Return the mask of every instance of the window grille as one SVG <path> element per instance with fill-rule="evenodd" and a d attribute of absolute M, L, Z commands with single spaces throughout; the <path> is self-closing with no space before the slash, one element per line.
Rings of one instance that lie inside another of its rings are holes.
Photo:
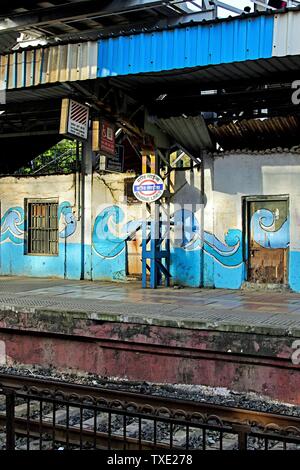
<path fill-rule="evenodd" d="M 58 202 L 45 202 L 35 201 L 33 202 L 28 202 L 28 254 L 51 255 L 58 255 Z"/>

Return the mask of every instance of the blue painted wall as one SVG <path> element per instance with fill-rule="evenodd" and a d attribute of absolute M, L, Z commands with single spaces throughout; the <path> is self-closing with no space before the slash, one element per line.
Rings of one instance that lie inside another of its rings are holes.
<path fill-rule="evenodd" d="M 76 232 L 77 226 L 77 221 L 73 214 L 72 209 L 69 202 L 66 201 L 60 204 L 58 211 L 58 217 L 63 219 L 65 228 L 59 233 L 59 255 L 55 256 L 43 256 L 26 254 L 26 249 L 24 235 L 25 231 L 24 210 L 22 207 L 13 207 L 6 211 L 1 219 L 0 232 L 0 267 L 2 275 L 17 275 L 47 277 L 65 277 L 71 279 L 80 279 L 81 269 L 81 245 L 77 243 L 70 243 L 69 238 Z"/>
<path fill-rule="evenodd" d="M 289 285 L 292 290 L 296 292 L 300 292 L 300 252 L 298 252 L 291 250 L 289 253 Z"/>
<path fill-rule="evenodd" d="M 162 31 L 143 33 L 98 40 L 98 77 L 103 77 L 164 71 L 176 69 L 188 68 L 258 59 L 272 57 L 272 52 L 274 21 L 274 16 L 258 16 L 228 21 L 177 28 Z"/>
<path fill-rule="evenodd" d="M 177 210 L 174 215 L 174 225 L 179 224 L 183 227 L 182 237 L 171 245 L 171 274 L 173 283 L 191 287 L 197 287 L 201 285 L 208 287 L 239 289 L 244 281 L 246 276 L 245 259 L 243 259 L 243 238 L 242 231 L 238 229 L 229 229 L 224 235 L 224 242 L 213 234 L 205 231 L 202 236 L 200 225 L 196 217 L 190 210 Z M 124 215 L 120 207 L 114 205 L 106 208 L 97 216 L 93 232 L 93 250 L 98 257 L 98 261 L 93 257 L 93 277 L 103 279 L 126 279 L 126 241 L 128 234 L 141 229 L 142 221 L 123 222 Z M 251 221 L 255 241 L 264 248 L 272 249 L 283 248 L 289 248 L 289 219 L 287 219 L 277 231 L 272 229 L 274 218 L 273 213 L 266 209 L 260 209 L 253 216 Z M 295 253 L 291 253 L 290 272 L 290 285 L 296 290 L 300 290 L 297 269 L 300 262 Z M 295 268 L 291 264 L 295 262 Z"/>
<path fill-rule="evenodd" d="M 182 223 L 183 231 L 181 238 L 172 244 L 171 253 L 171 271 L 173 283 L 193 287 L 202 285 L 209 287 L 239 289 L 245 278 L 245 262 L 243 255 L 241 230 L 229 229 L 222 240 L 206 230 L 202 234 L 199 222 L 194 214 L 187 210 L 177 210 L 174 216 L 174 225 Z M 24 210 L 20 207 L 13 207 L 5 212 L 1 220 L 0 253 L 1 275 L 22 275 L 43 277 L 57 277 L 73 279 L 80 279 L 82 251 L 80 243 L 72 243 L 68 240 L 77 230 L 77 223 L 69 203 L 64 201 L 59 207 L 59 218 L 63 217 L 65 227 L 60 233 L 59 256 L 39 256 L 25 254 L 24 233 Z M 143 220 L 126 221 L 122 208 L 116 205 L 111 205 L 104 208 L 95 219 L 92 236 L 92 246 L 87 245 L 83 248 L 85 261 L 84 270 L 86 279 L 115 280 L 126 280 L 127 247 L 126 242 L 129 235 L 142 229 Z M 260 209 L 252 216 L 251 223 L 255 241 L 263 247 L 268 249 L 289 248 L 289 218 L 284 222 L 278 230 L 273 230 L 274 214 L 266 209 Z M 289 284 L 293 290 L 300 291 L 300 254 L 292 250 L 289 254 Z"/>
<path fill-rule="evenodd" d="M 183 222 L 184 232 L 181 243 L 181 247 L 173 248 L 171 254 L 171 272 L 174 283 L 195 287 L 202 285 L 210 287 L 239 288 L 244 278 L 244 266 L 242 250 L 242 231 L 231 229 L 225 234 L 224 243 L 214 235 L 206 231 L 201 234 L 201 227 L 195 215 L 192 212 L 185 210 L 175 212 L 174 220 L 174 224 Z"/>

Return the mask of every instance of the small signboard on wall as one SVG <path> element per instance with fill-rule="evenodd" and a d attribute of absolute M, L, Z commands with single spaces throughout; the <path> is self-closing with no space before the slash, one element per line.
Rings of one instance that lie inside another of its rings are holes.
<path fill-rule="evenodd" d="M 92 147 L 93 151 L 99 152 L 103 155 L 115 157 L 116 152 L 115 132 L 116 128 L 115 125 L 107 120 L 103 119 L 95 119 L 93 122 L 92 143 Z"/>
<path fill-rule="evenodd" d="M 118 172 L 122 173 L 124 169 L 124 146 L 122 145 L 116 145 L 116 149 L 115 154 L 110 156 L 100 155 L 100 157 L 99 170 L 111 172 Z"/>
<path fill-rule="evenodd" d="M 115 125 L 105 120 L 101 120 L 103 121 L 100 121 L 100 143 L 99 141 L 100 152 L 104 154 L 113 156 L 114 157 L 116 153 L 115 134 Z"/>
<path fill-rule="evenodd" d="M 89 108 L 86 106 L 78 102 L 71 99 L 63 99 L 62 102 L 61 114 L 60 129 L 60 134 L 63 134 L 71 138 L 74 138 L 82 140 L 87 140 L 88 135 L 89 117 Z"/>

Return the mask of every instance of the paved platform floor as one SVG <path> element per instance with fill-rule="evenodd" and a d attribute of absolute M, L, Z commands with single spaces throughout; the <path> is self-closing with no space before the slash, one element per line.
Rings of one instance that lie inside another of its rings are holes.
<path fill-rule="evenodd" d="M 77 314 L 81 312 L 88 314 L 93 318 L 101 320 L 157 324 L 180 327 L 205 328 L 220 330 L 249 331 L 279 330 L 287 334 L 300 336 L 300 294 L 285 292 L 231 290 L 187 288 L 178 289 L 170 288 L 160 288 L 156 290 L 142 289 L 140 282 L 117 283 L 28 278 L 22 277 L 0 277 L 0 310 L 37 311 L 65 312 Z"/>

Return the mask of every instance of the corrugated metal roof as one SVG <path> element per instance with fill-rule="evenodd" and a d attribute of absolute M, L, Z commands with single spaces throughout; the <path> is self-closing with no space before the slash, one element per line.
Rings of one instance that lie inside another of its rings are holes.
<path fill-rule="evenodd" d="M 261 120 L 259 119 L 244 120 L 220 126 L 209 125 L 209 130 L 214 139 L 224 150 L 241 149 L 253 149 L 272 148 L 277 146 L 290 148 L 292 146 L 300 143 L 300 116 L 288 116 L 286 117 L 278 117 Z"/>
<path fill-rule="evenodd" d="M 161 7 L 147 8 L 141 4 L 142 12 L 135 9 L 123 15 L 121 9 L 118 14 L 107 15 L 104 7 L 101 15 L 96 17 L 90 12 L 92 18 L 89 19 L 87 14 L 77 21 L 73 19 L 66 19 L 62 18 L 56 22 L 52 19 L 47 27 L 42 28 L 41 34 L 46 37 L 49 45 L 53 45 L 89 41 L 115 36 L 115 37 L 138 34 L 148 32 L 155 32 L 199 25 L 206 25 L 231 22 L 236 20 L 247 21 L 261 16 L 279 18 L 282 23 L 287 22 L 287 12 L 291 18 L 294 13 L 300 10 L 300 6 L 282 9 L 278 11 L 274 10 L 258 11 L 250 13 L 243 13 L 237 17 L 229 16 L 215 19 L 210 9 L 195 13 L 188 13 L 178 10 L 177 12 L 171 7 L 162 3 Z M 24 1 L 24 8 L 14 11 L 13 5 L 6 7 L 6 13 L 1 6 L 1 16 L 15 14 L 20 15 L 37 11 L 41 15 L 51 7 L 49 2 L 36 1 L 36 11 L 32 0 L 30 10 Z M 7 52 L 12 32 L 6 32 L 4 27 L 4 31 L 0 29 L 0 53 Z M 60 4 L 78 5 L 78 0 L 55 0 L 56 8 Z M 18 22 L 18 16 L 15 28 L 19 31 L 22 26 L 17 26 Z M 33 28 L 34 36 L 38 32 L 38 28 Z M 39 15 L 35 15 L 38 22 Z M 6 24 L 13 25 L 12 21 Z"/>
<path fill-rule="evenodd" d="M 299 69 L 299 55 L 271 58 L 274 15 L 265 14 L 221 21 L 181 28 L 119 37 L 78 43 L 46 47 L 38 47 L 19 51 L 0 57 L 0 82 L 4 81 L 6 88 L 11 89 L 60 82 L 83 80 L 110 76 L 113 83 L 125 88 L 152 86 L 153 84 L 183 83 L 187 85 L 192 82 L 204 83 L 257 78 L 279 72 L 294 71 Z M 300 11 L 294 10 L 288 13 L 275 15 L 284 18 L 292 17 L 300 19 Z M 295 44 L 299 43 L 295 36 Z M 115 78 L 117 74 L 121 79 Z"/>
<path fill-rule="evenodd" d="M 145 33 L 134 35 L 99 40 L 98 77 L 102 77 L 164 71 L 168 70 L 242 61 L 272 57 L 273 30 L 274 20 L 273 16 L 258 16 L 253 18 L 243 19 L 236 19 L 232 21 L 204 24 L 159 32 Z"/>
<path fill-rule="evenodd" d="M 11 89 L 60 82 L 94 79 L 97 75 L 97 42 L 84 42 L 86 43 L 73 44 L 58 46 L 53 46 L 49 48 L 39 48 L 31 50 L 18 51 L 4 56 L 0 56 L 0 82 L 4 83 L 6 89 Z"/>
<path fill-rule="evenodd" d="M 213 87 L 217 83 L 257 79 L 264 77 L 272 77 L 276 74 L 287 72 L 297 72 L 300 68 L 300 56 L 284 57 L 282 58 L 276 57 L 269 59 L 262 59 L 254 61 L 237 62 L 226 64 L 213 65 L 206 67 L 198 67 L 193 69 L 189 69 L 159 73 L 152 73 L 132 75 L 110 78 L 110 82 L 127 90 L 131 90 L 139 92 L 147 93 L 147 89 L 151 90 L 155 86 L 160 86 L 161 94 L 164 90 L 164 84 L 166 89 L 169 85 L 184 86 L 188 89 L 189 85 L 194 85 L 198 84 L 199 88 L 204 85 Z"/>
<path fill-rule="evenodd" d="M 6 98 L 6 104 L 15 103 L 20 103 L 32 101 L 51 100 L 58 99 L 72 95 L 74 92 L 61 84 L 40 87 L 34 88 L 20 89 L 8 91 Z"/>
<path fill-rule="evenodd" d="M 273 56 L 280 56 L 295 55 L 300 54 L 300 43 L 299 39 L 300 21 L 300 10 L 296 11 L 291 11 L 283 15 L 275 15 L 274 20 L 274 28 L 273 51 Z"/>
<path fill-rule="evenodd" d="M 9 49 L 10 49 L 17 44 L 17 39 L 19 35 L 20 34 L 15 32 L 12 32 L 4 34 L 1 35 L 0 33 L 0 53 Z"/>
<path fill-rule="evenodd" d="M 4 83 L 6 89 L 34 86 L 51 83 L 92 79 L 99 77 L 142 73 L 152 71 L 164 71 L 205 65 L 247 60 L 270 56 L 272 43 L 273 17 L 261 16 L 246 21 L 242 20 L 206 25 L 175 29 L 170 31 L 147 33 L 133 36 L 105 39 L 80 43 L 20 50 L 5 56 L 0 56 L 0 82 Z"/>
<path fill-rule="evenodd" d="M 298 72 L 300 69 L 300 56 L 266 59 L 228 64 L 224 64 L 206 67 L 161 73 L 132 75 L 110 78 L 111 84 L 122 88 L 127 91 L 147 94 L 148 88 L 151 93 L 153 88 L 159 86 L 161 91 L 164 92 L 164 85 L 167 89 L 168 85 L 189 87 L 189 85 L 196 85 L 209 87 L 221 82 L 232 82 L 236 81 L 258 79 L 264 77 L 274 77 L 274 75 L 284 72 Z M 32 91 L 28 89 L 23 92 L 23 97 L 31 95 L 33 100 L 42 90 L 33 87 Z M 5 75 L 5 66 L 0 57 L 0 76 L 2 79 Z M 14 94 L 17 101 L 23 101 L 18 99 L 19 94 Z M 9 90 L 16 90 L 11 85 L 11 80 Z M 47 88 L 46 93 L 51 92 Z M 52 83 L 49 79 L 48 84 Z M 22 82 L 23 81 L 19 81 L 19 86 Z"/>
<path fill-rule="evenodd" d="M 196 157 L 200 154 L 201 150 L 206 149 L 213 149 L 213 144 L 208 131 L 207 126 L 202 116 L 197 116 L 195 117 L 173 117 L 166 119 L 158 119 L 154 121 L 156 125 L 170 136 L 171 136 L 173 140 L 182 146 Z"/>

